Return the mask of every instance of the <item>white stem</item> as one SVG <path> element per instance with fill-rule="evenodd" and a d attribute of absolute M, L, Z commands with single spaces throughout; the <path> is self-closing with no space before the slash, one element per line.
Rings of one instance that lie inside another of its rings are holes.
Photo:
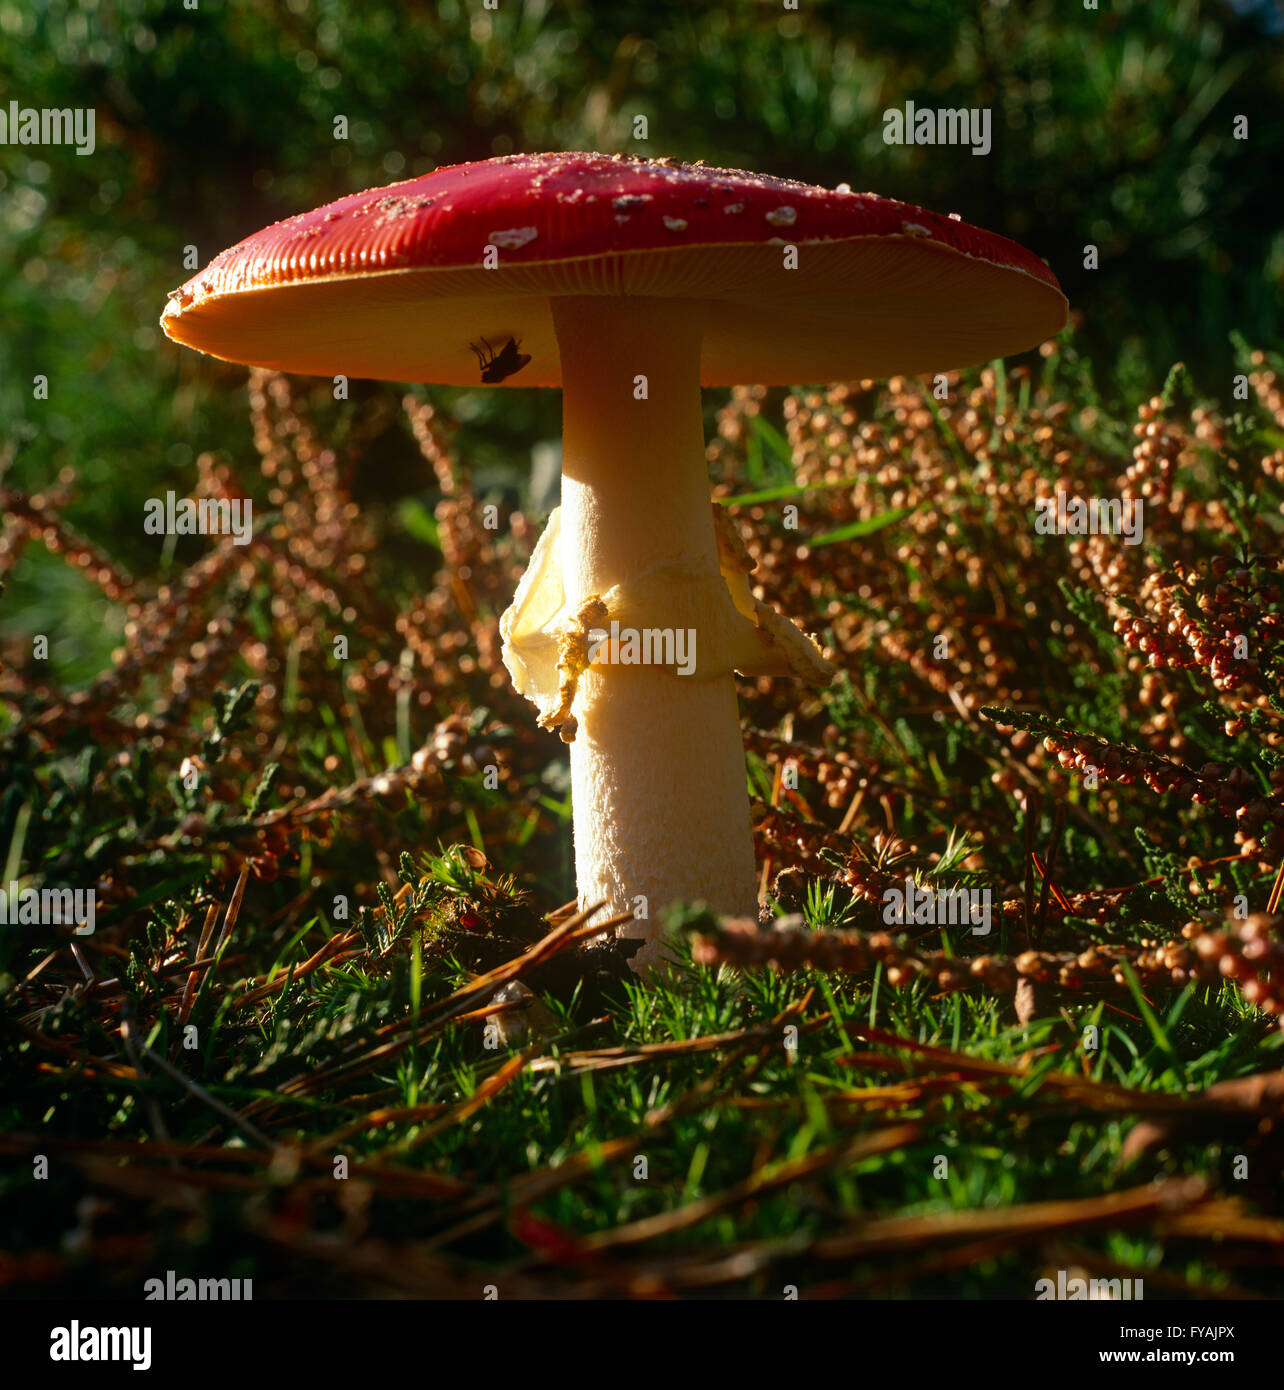
<path fill-rule="evenodd" d="M 720 914 L 755 915 L 756 889 L 744 756 L 733 676 L 685 677 L 659 667 L 614 665 L 586 672 L 574 707 L 579 727 L 571 752 L 577 885 L 581 907 L 604 899 L 611 914 L 636 907 L 645 898 L 648 921 L 624 934 L 646 936 L 650 944 L 633 959 L 647 964 L 658 953 L 658 910 L 671 902 L 703 900 Z M 552 301 L 563 379 L 562 577 L 568 601 L 599 595 L 666 560 L 718 564 L 701 417 L 699 362 L 703 306 L 649 297 L 554 297 Z M 640 399 L 639 377 L 645 377 L 645 399 Z"/>

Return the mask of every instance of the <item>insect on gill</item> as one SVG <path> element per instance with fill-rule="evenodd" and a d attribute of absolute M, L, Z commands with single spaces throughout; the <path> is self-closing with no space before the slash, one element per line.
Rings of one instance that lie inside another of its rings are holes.
<path fill-rule="evenodd" d="M 500 382 L 519 371 L 531 361 L 530 355 L 519 353 L 519 341 L 512 337 L 497 355 L 484 336 L 481 340 L 486 352 L 471 342 L 470 347 L 477 357 L 481 372 L 481 383 L 492 384 Z"/>

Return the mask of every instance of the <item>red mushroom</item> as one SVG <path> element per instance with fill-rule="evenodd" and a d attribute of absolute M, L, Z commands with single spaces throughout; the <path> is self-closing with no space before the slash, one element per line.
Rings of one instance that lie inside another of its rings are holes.
<path fill-rule="evenodd" d="M 700 408 L 700 385 L 848 380 L 958 368 L 1031 347 L 1063 327 L 1067 304 L 1051 271 L 1012 241 L 901 202 L 735 171 L 618 156 L 573 153 L 514 156 L 440 169 L 413 180 L 351 196 L 263 230 L 222 254 L 172 296 L 161 322 L 169 337 L 222 358 L 295 372 L 468 385 L 561 386 L 564 422 L 562 498 L 503 623 L 506 662 L 517 686 L 571 745 L 577 880 L 581 904 L 605 899 L 613 912 L 645 906 L 646 961 L 655 954 L 657 910 L 676 899 L 702 900 L 719 913 L 754 915 L 756 894 L 745 772 L 732 672 L 792 675 L 823 684 L 833 672 L 812 641 L 750 592 L 743 548 L 711 508 Z M 639 649 L 651 663 L 629 664 Z"/>

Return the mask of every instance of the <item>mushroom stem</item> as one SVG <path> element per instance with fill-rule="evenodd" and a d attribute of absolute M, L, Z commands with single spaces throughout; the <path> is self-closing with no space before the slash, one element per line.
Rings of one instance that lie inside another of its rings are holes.
<path fill-rule="evenodd" d="M 623 933 L 648 938 L 633 964 L 648 965 L 659 952 L 658 910 L 675 900 L 703 901 L 720 914 L 756 915 L 756 888 L 744 758 L 732 672 L 686 677 L 657 665 L 594 665 L 584 675 L 575 707 L 578 729 L 571 751 L 577 888 L 581 906 L 605 899 L 612 914 L 644 905 L 648 918 Z M 700 354 L 705 308 L 699 303 L 643 297 L 569 296 L 551 299 L 560 354 L 563 390 L 562 573 L 567 599 L 574 605 L 673 561 L 719 570 L 701 417 Z"/>

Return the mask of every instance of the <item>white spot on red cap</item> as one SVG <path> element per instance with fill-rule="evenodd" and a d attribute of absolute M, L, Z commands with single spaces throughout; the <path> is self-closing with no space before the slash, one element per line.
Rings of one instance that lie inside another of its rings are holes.
<path fill-rule="evenodd" d="M 505 230 L 494 231 L 489 234 L 489 241 L 496 246 L 506 249 L 518 249 L 535 239 L 538 235 L 538 229 L 530 226 Z"/>
<path fill-rule="evenodd" d="M 906 221 L 902 223 L 902 232 L 908 235 L 919 237 L 931 237 L 932 233 L 929 228 L 916 223 Z"/>
<path fill-rule="evenodd" d="M 687 228 L 688 224 L 687 220 L 678 217 L 664 216 L 663 219 L 664 226 L 669 230 L 677 232 L 683 231 Z"/>
<path fill-rule="evenodd" d="M 796 209 L 790 206 L 783 206 L 765 213 L 766 219 L 772 226 L 793 226 L 797 216 Z"/>

